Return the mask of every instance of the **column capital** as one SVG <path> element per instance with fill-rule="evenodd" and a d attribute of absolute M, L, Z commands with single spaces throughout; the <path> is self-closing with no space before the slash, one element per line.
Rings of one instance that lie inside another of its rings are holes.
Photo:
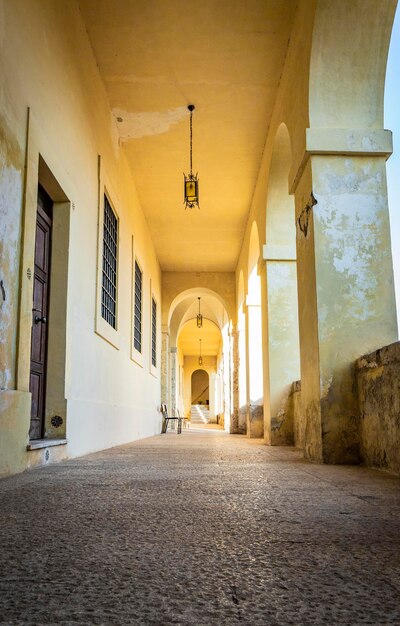
<path fill-rule="evenodd" d="M 293 194 L 297 187 L 298 183 L 310 157 L 315 156 L 327 156 L 336 155 L 353 157 L 356 156 L 385 157 L 386 159 L 393 153 L 392 133 L 390 130 L 380 129 L 348 129 L 326 128 L 306 128 L 305 147 L 303 152 L 293 164 L 289 176 L 289 193 Z"/>

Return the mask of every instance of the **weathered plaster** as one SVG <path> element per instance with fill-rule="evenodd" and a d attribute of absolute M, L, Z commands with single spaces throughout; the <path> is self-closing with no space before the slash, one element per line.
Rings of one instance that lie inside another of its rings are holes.
<path fill-rule="evenodd" d="M 173 125 L 178 124 L 189 116 L 189 112 L 187 106 L 181 106 L 174 109 L 169 109 L 164 112 L 130 112 L 115 107 L 112 112 L 113 117 L 116 123 L 120 138 L 122 142 L 147 136 L 152 136 L 167 133 Z"/>
<path fill-rule="evenodd" d="M 230 427 L 230 433 L 235 434 L 239 432 L 239 332 L 236 328 L 231 331 L 231 357 L 229 366 L 231 390 L 231 404 Z"/>
<path fill-rule="evenodd" d="M 357 359 L 356 370 L 359 408 L 360 412 L 360 432 L 361 456 L 362 462 L 369 466 L 382 468 L 400 474 L 400 343 L 397 342 Z"/>
<path fill-rule="evenodd" d="M 52 321 L 58 320 L 60 332 L 50 338 L 55 359 L 49 376 L 47 416 L 49 420 L 55 412 L 63 416 L 69 445 L 50 449 L 50 459 L 77 456 L 160 432 L 160 365 L 152 373 L 150 365 L 150 326 L 149 305 L 152 293 L 160 304 L 158 320 L 158 364 L 161 352 L 161 271 L 124 150 L 115 151 L 110 131 L 110 108 L 77 3 L 64 3 L 61 12 L 53 0 L 33 4 L 24 0 L 14 4 L 0 0 L 2 32 L 0 62 L 1 85 L 0 104 L 8 124 L 1 122 L 0 177 L 2 246 L 0 278 L 7 298 L 1 307 L 1 319 L 8 319 L 6 344 L 1 343 L 1 378 L 8 371 L 6 384 L 2 379 L 0 386 L 17 387 L 17 392 L 7 391 L 0 393 L 0 473 L 13 473 L 46 461 L 43 451 L 27 451 L 30 410 L 29 375 L 34 245 L 38 181 L 46 185 L 48 180 L 40 169 L 40 160 L 46 163 L 63 194 L 62 199 L 48 189 L 55 202 L 71 200 L 70 239 L 55 241 L 55 253 L 60 252 L 60 266 L 55 265 L 57 283 L 63 273 L 62 297 L 50 304 Z M 100 153 L 111 200 L 117 207 L 120 222 L 118 328 L 121 349 L 117 351 L 93 331 L 96 309 L 96 262 L 99 192 L 98 157 Z M 143 367 L 130 360 L 132 234 L 135 238 L 135 252 L 144 270 Z M 46 422 L 47 436 L 60 434 Z M 3 345 L 7 346 L 5 368 L 3 360 Z M 64 230 L 67 224 L 61 222 L 54 228 Z M 67 277 L 63 274 L 68 257 Z M 27 126 L 28 104 L 30 108 L 28 131 Z M 25 188 L 23 182 L 25 165 L 26 169 Z M 15 368 L 18 380 L 13 380 Z"/>
<path fill-rule="evenodd" d="M 269 392 L 270 400 L 270 412 L 272 424 L 271 444 L 276 445 L 282 445 L 283 438 L 279 433 L 280 426 L 285 424 L 292 381 L 298 379 L 300 375 L 300 363 L 298 325 L 297 290 L 296 261 L 266 261 L 268 304 L 268 327 L 269 331 L 268 342 L 268 347 L 270 370 Z"/>
<path fill-rule="evenodd" d="M 0 465 L 0 476 L 6 475 L 22 471 L 26 468 L 27 458 L 26 446 L 28 442 L 29 420 L 31 405 L 31 394 L 27 392 L 11 390 L 5 390 L 0 392 L 0 432 L 1 436 L 0 445 L 1 454 Z"/>
<path fill-rule="evenodd" d="M 6 124 L 5 120 L 1 117 L 0 122 L 0 390 L 13 388 L 15 384 L 16 350 L 16 336 L 17 330 L 15 322 L 18 309 L 18 281 L 20 253 L 19 248 L 21 224 L 21 214 L 23 183 L 23 155 L 21 150 Z"/>

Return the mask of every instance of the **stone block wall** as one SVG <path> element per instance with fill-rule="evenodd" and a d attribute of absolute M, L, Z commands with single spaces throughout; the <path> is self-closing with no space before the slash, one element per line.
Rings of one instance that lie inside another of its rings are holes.
<path fill-rule="evenodd" d="M 358 359 L 356 363 L 356 370 L 360 416 L 360 438 L 362 462 L 366 465 L 385 469 L 400 474 L 400 342 L 396 342 Z"/>

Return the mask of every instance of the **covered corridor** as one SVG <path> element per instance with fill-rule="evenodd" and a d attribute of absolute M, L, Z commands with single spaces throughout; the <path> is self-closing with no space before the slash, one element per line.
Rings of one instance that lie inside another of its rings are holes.
<path fill-rule="evenodd" d="M 310 462 L 331 464 L 360 464 L 400 474 L 400 350 L 397 322 L 385 164 L 393 149 L 392 133 L 384 121 L 384 84 L 397 0 L 151 0 L 0 0 L 0 477 L 156 436 L 162 430 L 161 406 L 188 419 L 198 403 L 225 432 L 260 439 L 268 446 L 295 445 Z M 192 376 L 200 371 L 205 381 L 193 389 Z M 193 185 L 198 203 L 190 201 Z"/>
<path fill-rule="evenodd" d="M 249 625 L 368 624 L 375 626 L 400 623 L 399 593 L 400 589 L 400 500 L 399 477 L 361 467 L 318 465 L 307 463 L 293 447 L 266 447 L 261 440 L 209 430 L 198 429 L 148 438 L 81 458 L 45 466 L 0 481 L 1 540 L 0 559 L 0 624 L 107 624 L 200 625 L 245 624 Z"/>

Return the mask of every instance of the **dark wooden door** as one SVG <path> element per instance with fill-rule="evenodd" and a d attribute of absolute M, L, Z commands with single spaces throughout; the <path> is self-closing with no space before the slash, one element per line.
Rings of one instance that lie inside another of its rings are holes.
<path fill-rule="evenodd" d="M 47 338 L 49 298 L 49 291 L 51 244 L 52 202 L 43 189 L 39 188 L 37 210 L 35 250 L 35 262 L 34 275 L 32 321 L 31 350 L 30 388 L 32 394 L 30 440 L 43 438 L 46 382 L 47 352 Z"/>

